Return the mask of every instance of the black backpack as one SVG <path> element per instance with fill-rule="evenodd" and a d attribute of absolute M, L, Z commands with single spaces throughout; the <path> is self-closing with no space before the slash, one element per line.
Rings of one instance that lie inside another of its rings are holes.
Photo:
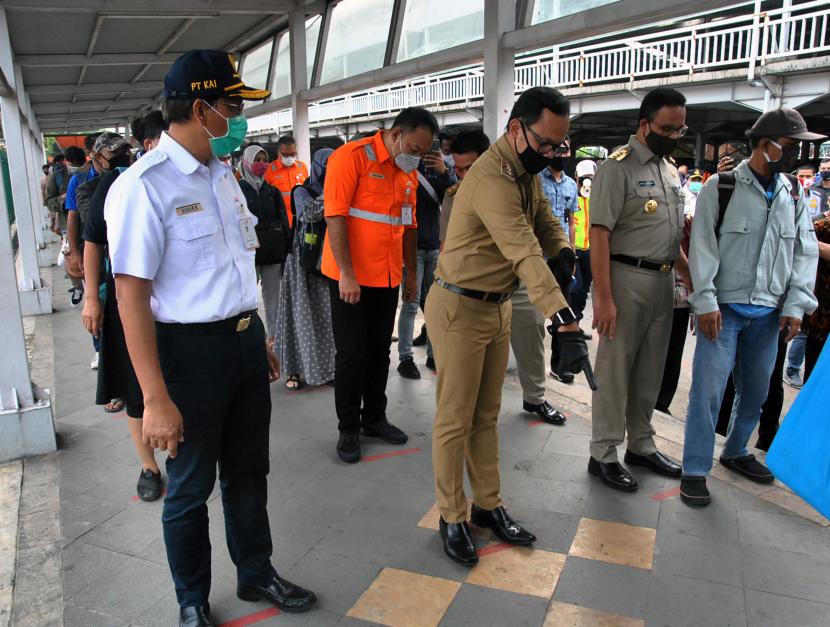
<path fill-rule="evenodd" d="M 735 188 L 735 175 L 734 171 L 718 173 L 718 199 L 719 211 L 715 229 L 716 237 L 719 237 L 721 227 Z M 796 204 L 799 198 L 799 183 L 796 177 L 790 174 L 783 174 L 791 184 L 791 197 Z"/>
<path fill-rule="evenodd" d="M 322 253 L 326 230 L 322 196 L 308 185 L 296 185 L 291 192 L 291 203 L 294 214 L 294 225 L 295 235 L 292 239 L 293 245 L 297 247 L 293 252 L 297 255 L 300 267 L 307 271 L 321 275 Z"/>

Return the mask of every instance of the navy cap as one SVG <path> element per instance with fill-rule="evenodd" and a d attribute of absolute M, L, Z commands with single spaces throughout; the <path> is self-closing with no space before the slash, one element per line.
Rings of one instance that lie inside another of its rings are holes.
<path fill-rule="evenodd" d="M 264 100 L 270 95 L 270 91 L 246 86 L 242 80 L 236 66 L 235 56 L 225 51 L 219 50 L 202 49 L 189 51 L 177 59 L 164 78 L 164 97 L 170 99 L 210 98 L 214 97 L 241 98 L 245 100 Z"/>
<path fill-rule="evenodd" d="M 753 126 L 747 133 L 750 138 L 767 137 L 783 137 L 801 140 L 816 140 L 823 139 L 827 136 L 807 131 L 806 122 L 797 110 L 786 108 L 778 108 L 768 111 L 760 116 Z"/>

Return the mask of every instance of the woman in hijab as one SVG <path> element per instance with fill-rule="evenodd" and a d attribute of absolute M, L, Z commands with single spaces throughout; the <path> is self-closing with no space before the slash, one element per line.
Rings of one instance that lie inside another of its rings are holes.
<path fill-rule="evenodd" d="M 328 287 L 319 269 L 319 259 L 317 251 L 321 250 L 325 223 L 322 210 L 323 188 L 328 158 L 334 150 L 324 147 L 316 152 L 312 161 L 310 178 L 304 185 L 296 186 L 292 191 L 292 205 L 297 213 L 294 217 L 295 233 L 290 253 L 286 261 L 282 289 L 283 297 L 280 304 L 278 325 L 281 340 L 275 348 L 284 372 L 288 374 L 286 385 L 289 390 L 299 390 L 304 383 L 314 386 L 330 383 L 334 378 L 334 362 L 335 352 Z"/>
<path fill-rule="evenodd" d="M 286 209 L 280 192 L 263 180 L 268 164 L 268 156 L 265 150 L 257 145 L 251 145 L 244 150 L 240 166 L 241 178 L 239 183 L 247 202 L 248 208 L 258 219 L 256 230 L 260 245 L 257 249 L 255 258 L 257 277 L 261 283 L 268 342 L 271 347 L 275 346 L 277 326 L 276 320 L 279 305 L 283 266 L 290 244 L 291 234 Z"/>

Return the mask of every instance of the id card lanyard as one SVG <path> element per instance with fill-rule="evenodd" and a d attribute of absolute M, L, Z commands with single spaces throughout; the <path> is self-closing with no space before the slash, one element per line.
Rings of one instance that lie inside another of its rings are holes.
<path fill-rule="evenodd" d="M 405 193 L 405 198 L 401 208 L 401 224 L 404 226 L 412 226 L 414 222 L 413 218 L 414 216 L 414 208 L 410 198 L 411 188 L 407 186 Z"/>

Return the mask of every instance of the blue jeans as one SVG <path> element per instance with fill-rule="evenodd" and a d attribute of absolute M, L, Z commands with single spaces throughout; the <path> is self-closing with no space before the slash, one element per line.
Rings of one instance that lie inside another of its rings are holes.
<path fill-rule="evenodd" d="M 799 373 L 805 358 L 807 338 L 805 332 L 799 331 L 797 335 L 792 339 L 787 358 L 786 372 L 791 375 Z"/>
<path fill-rule="evenodd" d="M 776 360 L 779 330 L 779 310 L 755 319 L 742 316 L 726 305 L 721 305 L 722 328 L 715 341 L 706 339 L 698 328 L 685 430 L 683 464 L 683 474 L 690 476 L 707 476 L 712 467 L 717 419 L 729 374 L 733 373 L 736 391 L 727 438 L 722 454 L 725 458 L 735 458 L 748 454 L 747 443 L 759 420 L 761 408 L 768 394 L 770 377 Z"/>
<path fill-rule="evenodd" d="M 421 290 L 426 288 L 427 292 L 434 281 L 434 272 L 436 268 L 439 253 L 438 249 L 431 250 L 417 249 L 417 279 L 418 292 L 413 302 L 403 301 L 398 321 L 398 343 L 399 357 L 401 361 L 413 357 L 412 345 L 415 319 L 421 298 Z M 427 341 L 427 357 L 433 357 L 432 343 Z M 422 285 L 427 286 L 422 289 Z"/>

